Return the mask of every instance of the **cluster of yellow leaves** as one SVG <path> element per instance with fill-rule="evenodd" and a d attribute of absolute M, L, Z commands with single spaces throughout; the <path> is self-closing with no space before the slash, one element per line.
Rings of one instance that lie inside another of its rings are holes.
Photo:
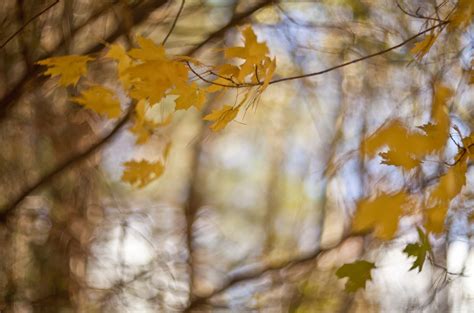
<path fill-rule="evenodd" d="M 262 81 L 268 81 L 267 85 L 271 78 L 275 69 L 276 63 L 276 59 L 271 59 L 267 55 L 269 51 L 265 43 L 261 43 L 257 42 L 257 38 L 252 28 L 247 26 L 242 32 L 244 39 L 244 47 L 233 47 L 225 49 L 224 54 L 226 58 L 238 58 L 245 61 L 238 67 L 234 68 L 228 67 L 219 72 L 223 75 L 230 74 L 232 79 L 234 79 L 239 83 L 244 83 L 248 77 L 252 83 L 261 83 Z"/>
<path fill-rule="evenodd" d="M 201 111 L 206 101 L 208 93 L 234 88 L 249 88 L 238 103 L 232 106 L 226 105 L 205 116 L 203 120 L 212 121 L 211 130 L 218 131 L 224 128 L 237 117 L 240 107 L 249 99 L 250 89 L 256 87 L 258 96 L 268 86 L 275 70 L 276 61 L 268 56 L 269 51 L 266 44 L 258 41 L 252 27 L 247 27 L 243 30 L 244 46 L 226 48 L 224 54 L 226 59 L 240 59 L 244 62 L 239 66 L 227 63 L 211 67 L 211 72 L 219 77 L 212 82 L 204 79 L 192 69 L 190 63 L 203 67 L 201 62 L 192 58 L 183 56 L 172 57 L 167 55 L 164 47 L 144 37 L 137 37 L 138 46 L 128 51 L 118 44 L 109 45 L 105 58 L 115 61 L 117 66 L 117 76 L 126 95 L 135 102 L 134 120 L 131 130 L 136 136 L 136 144 L 145 144 L 156 130 L 169 124 L 173 116 L 173 112 L 159 122 L 147 116 L 148 109 L 161 103 L 165 97 L 172 96 L 175 100 L 175 110 L 186 110 L 193 107 Z M 108 118 L 115 118 L 121 115 L 121 106 L 119 98 L 113 90 L 93 83 L 81 92 L 79 96 L 70 98 L 72 101 Z M 95 59 L 88 56 L 73 55 L 50 58 L 37 62 L 48 67 L 44 75 L 59 76 L 59 84 L 63 86 L 76 85 L 87 72 L 87 63 Z M 145 186 L 162 175 L 164 168 L 164 162 L 151 162 L 143 160 L 126 162 L 122 180 L 138 187 Z M 211 85 L 202 86 L 192 79 L 192 74 Z M 164 158 L 165 160 L 169 149 L 167 147 Z"/>
<path fill-rule="evenodd" d="M 431 247 L 428 236 L 428 232 L 437 233 L 443 231 L 445 219 L 451 202 L 461 191 L 466 182 L 467 163 L 474 146 L 474 134 L 464 139 L 454 162 L 427 195 L 420 195 L 412 194 L 403 189 L 392 193 L 386 193 L 382 192 L 375 196 L 364 198 L 358 202 L 352 225 L 354 232 L 373 232 L 374 236 L 382 240 L 391 240 L 397 232 L 400 218 L 405 215 L 415 212 L 414 207 L 421 205 L 427 233 L 423 232 L 421 228 L 417 228 L 420 239 L 420 243 L 408 244 L 403 252 L 416 259 L 410 270 L 417 268 L 421 271 L 426 258 L 431 252 Z M 434 88 L 433 100 L 431 112 L 431 122 L 418 127 L 414 130 L 410 130 L 398 119 L 392 120 L 361 142 L 361 153 L 373 158 L 377 153 L 382 159 L 381 163 L 399 167 L 404 171 L 420 170 L 420 165 L 428 155 L 439 154 L 444 150 L 449 137 L 450 123 L 447 107 L 447 103 L 453 94 L 451 89 L 438 83 Z M 354 263 L 344 265 L 337 270 L 336 275 L 341 278 L 348 277 L 346 290 L 353 292 L 360 288 L 364 288 L 366 281 L 371 278 L 370 273 L 375 264 L 362 260 Z M 384 152 L 378 152 L 384 148 L 388 149 Z M 420 46 L 420 54 L 424 51 Z"/>
<path fill-rule="evenodd" d="M 242 32 L 244 39 L 244 46 L 228 48 L 224 50 L 224 57 L 230 60 L 236 58 L 244 61 L 239 65 L 235 65 L 228 63 L 216 67 L 215 72 L 217 77 L 207 89 L 207 92 L 215 92 L 220 91 L 228 87 L 237 87 L 241 86 L 250 87 L 257 86 L 258 90 L 257 95 L 254 101 L 258 101 L 258 96 L 267 88 L 276 69 L 276 58 L 271 59 L 268 55 L 269 52 L 266 44 L 258 42 L 255 33 L 251 27 L 246 27 Z M 205 120 L 214 121 L 210 128 L 214 131 L 218 131 L 224 128 L 230 122 L 236 118 L 241 107 L 248 100 L 248 92 L 239 103 L 233 106 L 226 105 L 220 109 L 215 110 L 210 114 L 204 117 Z"/>
<path fill-rule="evenodd" d="M 425 219 L 425 227 L 429 232 L 438 233 L 443 231 L 445 218 L 451 202 L 461 191 L 466 182 L 466 171 L 473 139 L 471 135 L 464 139 L 454 162 L 431 190 L 424 200 L 415 200 L 413 195 L 409 195 L 402 191 L 391 195 L 383 194 L 371 199 L 364 199 L 359 202 L 353 222 L 355 231 L 374 230 L 374 235 L 383 240 L 391 239 L 396 232 L 399 218 L 405 213 L 403 209 L 409 205 L 413 206 L 417 203 L 422 203 L 423 212 Z M 385 152 L 378 153 L 382 158 L 382 163 L 399 167 L 406 171 L 417 169 L 426 157 L 435 153 L 440 154 L 445 148 L 449 136 L 450 124 L 447 108 L 447 103 L 454 93 L 451 89 L 438 83 L 434 88 L 433 102 L 431 112 L 432 122 L 418 127 L 418 129 L 410 132 L 400 120 L 392 120 L 362 142 L 362 153 L 372 157 L 385 146 L 389 149 Z"/>
<path fill-rule="evenodd" d="M 432 122 L 421 126 L 415 131 L 409 131 L 400 120 L 393 120 L 363 141 L 362 146 L 362 152 L 372 157 L 383 147 L 388 147 L 388 151 L 378 153 L 382 158 L 382 163 L 400 167 L 406 171 L 417 169 L 428 155 L 441 152 L 445 147 L 449 134 L 450 123 L 446 104 L 453 95 L 452 89 L 438 83 L 434 88 L 433 102 L 431 112 Z M 383 194 L 371 200 L 364 199 L 359 203 L 354 220 L 354 229 L 360 230 L 374 229 L 377 237 L 387 240 L 392 238 L 396 231 L 399 219 L 403 213 L 403 207 L 410 203 L 410 197 L 403 190 L 394 195 Z M 466 162 L 464 154 L 457 157 L 455 165 L 449 168 L 446 174 L 440 178 L 438 185 L 433 189 L 425 205 L 426 228 L 432 232 L 438 232 L 443 229 L 444 221 L 451 200 L 460 193 L 462 187 L 465 183 Z"/>

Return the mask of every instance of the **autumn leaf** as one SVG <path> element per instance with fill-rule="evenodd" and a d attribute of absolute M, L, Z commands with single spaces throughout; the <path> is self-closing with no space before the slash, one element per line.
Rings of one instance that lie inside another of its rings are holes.
<path fill-rule="evenodd" d="M 168 93 L 172 91 L 175 86 L 188 86 L 188 70 L 186 66 L 180 62 L 170 61 L 163 62 L 155 60 L 153 61 L 148 61 L 131 67 L 126 72 L 130 74 L 131 84 L 131 88 L 130 95 L 137 100 L 146 99 L 153 105 L 160 102 Z"/>
<path fill-rule="evenodd" d="M 430 34 L 426 36 L 425 37 L 422 41 L 415 43 L 414 47 L 410 50 L 410 53 L 415 56 L 418 60 L 421 60 L 429 51 L 435 42 L 437 38 L 437 35 L 431 34 Z"/>
<path fill-rule="evenodd" d="M 408 153 L 404 151 L 396 150 L 388 150 L 390 151 L 378 153 L 383 159 L 381 163 L 382 164 L 397 166 L 400 166 L 406 170 L 410 170 L 419 166 L 421 162 L 420 160 L 415 158 Z"/>
<path fill-rule="evenodd" d="M 432 122 L 419 126 L 417 130 L 410 131 L 400 120 L 395 119 L 384 125 L 363 141 L 361 145 L 361 152 L 371 157 L 383 148 L 387 147 L 388 151 L 378 153 L 382 158 L 382 164 L 398 166 L 407 171 L 418 167 L 426 156 L 432 153 L 441 151 L 445 145 L 449 135 L 450 120 L 447 108 L 447 103 L 453 94 L 451 89 L 441 84 L 435 84 L 434 91 L 431 118 Z"/>
<path fill-rule="evenodd" d="M 122 181 L 127 182 L 136 187 L 140 188 L 144 187 L 161 176 L 164 171 L 164 166 L 161 161 L 153 162 L 143 160 L 141 161 L 129 161 L 124 163 L 125 169 L 122 176 Z"/>
<path fill-rule="evenodd" d="M 410 170 L 421 163 L 420 157 L 422 156 L 424 151 L 428 150 L 428 142 L 425 142 L 424 135 L 420 132 L 410 132 L 400 120 L 394 119 L 387 124 L 381 127 L 369 137 L 364 140 L 361 145 L 362 152 L 372 157 L 380 150 L 384 147 L 388 147 L 388 152 L 378 154 L 383 158 L 382 163 L 388 165 L 401 166 L 406 170 Z"/>
<path fill-rule="evenodd" d="M 234 108 L 234 107 L 227 105 L 225 105 L 220 109 L 213 110 L 213 112 L 207 115 L 203 118 L 204 120 L 213 121 L 215 122 L 209 127 L 215 132 L 216 132 L 226 127 L 228 123 L 232 121 L 237 115 L 239 111 L 239 107 Z"/>
<path fill-rule="evenodd" d="M 457 160 L 457 164 L 450 166 L 446 174 L 441 177 L 437 185 L 431 193 L 430 196 L 430 202 L 433 203 L 441 202 L 442 203 L 449 202 L 460 193 L 463 187 L 466 183 L 467 162 L 467 158 L 463 157 L 461 160 Z"/>
<path fill-rule="evenodd" d="M 448 25 L 448 31 L 452 31 L 456 29 L 463 30 L 468 26 L 469 26 L 473 18 L 474 14 L 474 1 L 470 0 L 459 0 L 457 4 L 455 9 L 450 18 L 450 22 Z"/>
<path fill-rule="evenodd" d="M 424 212 L 425 220 L 425 226 L 428 231 L 435 233 L 441 233 L 444 229 L 445 220 L 451 201 L 459 194 L 466 183 L 467 161 L 468 159 L 463 152 L 457 156 L 456 164 L 450 166 L 446 174 L 441 177 L 438 183 L 431 192 L 426 205 L 427 207 Z"/>
<path fill-rule="evenodd" d="M 109 89 L 99 85 L 95 85 L 81 93 L 80 97 L 74 97 L 70 100 L 82 105 L 87 108 L 92 110 L 99 114 L 108 116 L 110 118 L 114 118 L 119 116 L 121 112 L 120 102 L 113 91 Z"/>
<path fill-rule="evenodd" d="M 228 48 L 224 50 L 225 56 L 227 58 L 238 58 L 246 60 L 240 67 L 240 71 L 238 77 L 239 81 L 243 81 L 244 78 L 248 75 L 254 73 L 256 65 L 260 63 L 265 59 L 266 55 L 269 51 L 266 44 L 257 42 L 257 38 L 252 28 L 248 25 L 242 32 L 244 39 L 244 47 L 234 47 Z"/>
<path fill-rule="evenodd" d="M 109 49 L 105 57 L 117 61 L 118 65 L 118 70 L 119 78 L 125 88 L 128 88 L 130 84 L 130 79 L 129 75 L 126 71 L 132 64 L 132 60 L 127 54 L 125 50 L 121 45 L 117 44 L 112 44 L 114 45 L 110 45 Z"/>
<path fill-rule="evenodd" d="M 154 130 L 158 125 L 157 123 L 150 119 L 146 118 L 146 100 L 142 100 L 137 103 L 135 110 L 135 116 L 134 123 L 130 130 L 135 134 L 137 138 L 136 143 L 138 144 L 142 144 L 146 143 L 151 135 L 153 134 Z"/>
<path fill-rule="evenodd" d="M 432 249 L 427 234 L 424 233 L 421 228 L 417 227 L 419 238 L 419 242 L 415 243 L 408 244 L 403 251 L 408 257 L 412 256 L 415 257 L 415 261 L 410 269 L 410 271 L 418 267 L 418 272 L 421 272 L 427 255 L 429 255 Z"/>
<path fill-rule="evenodd" d="M 144 61 L 158 61 L 165 62 L 169 61 L 166 55 L 165 48 L 161 45 L 157 45 L 151 40 L 147 38 L 141 36 L 137 36 L 137 42 L 141 48 L 136 48 L 129 51 L 128 55 L 133 58 L 138 59 Z"/>
<path fill-rule="evenodd" d="M 364 289 L 366 285 L 366 282 L 372 279 L 371 275 L 371 271 L 376 268 L 374 263 L 363 260 L 359 260 L 352 263 L 345 264 L 340 267 L 336 272 L 336 276 L 339 278 L 343 278 L 347 277 L 348 279 L 345 285 L 346 291 L 350 292 L 354 292 L 360 289 Z"/>
<path fill-rule="evenodd" d="M 353 221 L 353 230 L 357 232 L 362 231 L 373 230 L 375 236 L 381 239 L 386 240 L 391 240 L 397 231 L 399 219 L 404 211 L 404 207 L 409 203 L 410 198 L 405 192 L 399 192 L 395 194 L 385 194 L 383 193 L 374 198 L 365 198 L 359 201 Z"/>
<path fill-rule="evenodd" d="M 206 100 L 206 93 L 203 89 L 199 88 L 195 82 L 190 83 L 192 84 L 181 85 L 176 88 L 170 93 L 179 96 L 175 101 L 176 105 L 176 110 L 187 109 L 193 106 L 199 110 L 201 109 L 204 104 Z"/>
<path fill-rule="evenodd" d="M 78 82 L 81 76 L 85 75 L 87 71 L 87 63 L 95 59 L 89 56 L 73 55 L 54 57 L 42 60 L 37 62 L 39 64 L 48 66 L 47 71 L 43 74 L 47 75 L 51 75 L 53 77 L 60 76 L 59 83 L 62 86 L 66 87 L 70 85 L 75 86 Z"/>

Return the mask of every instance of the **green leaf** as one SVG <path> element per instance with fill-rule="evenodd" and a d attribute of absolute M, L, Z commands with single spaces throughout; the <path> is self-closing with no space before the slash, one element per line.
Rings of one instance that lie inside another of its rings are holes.
<path fill-rule="evenodd" d="M 366 282 L 372 279 L 371 274 L 371 270 L 376 268 L 375 264 L 364 260 L 360 260 L 352 263 L 345 264 L 339 268 L 336 272 L 336 276 L 339 278 L 343 278 L 347 277 L 348 279 L 345 286 L 346 291 L 350 292 L 354 292 L 361 288 L 365 288 Z"/>
<path fill-rule="evenodd" d="M 418 272 L 421 272 L 427 255 L 427 253 L 431 253 L 432 249 L 428 237 L 418 226 L 417 229 L 419 236 L 420 242 L 416 243 L 408 244 L 403 251 L 405 253 L 409 256 L 408 257 L 412 256 L 416 258 L 410 270 L 410 271 L 418 267 Z"/>

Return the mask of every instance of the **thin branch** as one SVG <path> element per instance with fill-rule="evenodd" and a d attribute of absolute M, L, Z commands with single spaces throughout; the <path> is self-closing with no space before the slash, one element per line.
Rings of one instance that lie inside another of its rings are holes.
<path fill-rule="evenodd" d="M 162 44 L 163 46 L 167 43 L 166 42 L 172 33 L 181 14 L 183 10 L 185 2 L 185 0 L 182 0 L 181 3 L 180 7 L 175 18 L 169 31 L 166 36 L 163 40 Z"/>
<path fill-rule="evenodd" d="M 282 78 L 271 81 L 270 84 L 280 83 L 281 82 L 316 76 L 330 72 L 334 70 L 369 59 L 374 57 L 379 56 L 401 47 L 424 34 L 429 32 L 439 27 L 441 27 L 449 23 L 448 21 L 444 21 L 440 23 L 426 29 L 412 36 L 400 43 L 396 45 L 380 51 L 343 63 L 326 69 L 321 71 L 300 75 Z M 258 83 L 253 85 L 259 85 Z"/>
<path fill-rule="evenodd" d="M 57 0 L 33 16 L 28 20 L 18 29 L 11 35 L 0 45 L 0 49 L 2 49 L 13 39 L 26 28 L 29 24 L 56 5 L 57 4 L 58 4 L 60 0 Z"/>
<path fill-rule="evenodd" d="M 429 20 L 438 22 L 442 22 L 444 21 L 438 18 L 435 18 L 427 16 L 425 16 L 419 13 L 417 9 L 416 13 L 412 13 L 403 8 L 397 0 L 396 4 L 399 9 L 405 14 L 411 17 L 412 17 L 420 19 Z"/>
<path fill-rule="evenodd" d="M 345 62 L 329 68 L 316 72 L 282 78 L 273 80 L 269 83 L 270 85 L 283 82 L 305 78 L 322 75 L 340 68 L 360 62 L 378 56 L 385 54 L 393 50 L 395 50 L 403 46 L 424 34 L 430 32 L 435 29 L 443 26 L 449 23 L 448 21 L 444 21 L 436 25 L 428 28 L 412 36 L 398 44 L 393 46 L 365 56 Z M 211 84 L 229 88 L 237 88 L 258 86 L 263 85 L 263 82 L 253 83 L 246 83 L 233 85 L 229 85 L 217 83 L 204 78 L 192 69 L 188 62 L 188 66 L 195 75 L 205 82 Z"/>
<path fill-rule="evenodd" d="M 209 35 L 207 38 L 191 49 L 185 52 L 185 55 L 194 54 L 203 48 L 207 44 L 217 38 L 219 38 L 224 35 L 227 30 L 239 24 L 247 18 L 249 17 L 257 11 L 273 3 L 279 1 L 271 0 L 265 0 L 260 2 L 249 8 L 244 12 L 235 14 L 231 20 L 225 25 L 218 30 Z"/>
<path fill-rule="evenodd" d="M 245 86 L 240 84 L 231 85 L 223 84 L 211 81 L 207 79 L 200 74 L 196 71 L 195 71 L 193 67 L 191 66 L 189 61 L 185 61 L 185 62 L 194 75 L 195 75 L 200 79 L 205 82 L 210 84 L 219 86 L 227 88 L 239 88 Z"/>

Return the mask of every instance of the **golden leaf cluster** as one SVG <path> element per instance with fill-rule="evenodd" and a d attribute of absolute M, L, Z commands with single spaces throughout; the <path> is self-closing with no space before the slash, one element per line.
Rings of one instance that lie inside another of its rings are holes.
<path fill-rule="evenodd" d="M 235 105 L 225 105 L 204 116 L 203 120 L 213 122 L 210 126 L 211 131 L 220 131 L 236 118 L 241 107 L 250 99 L 253 104 L 270 83 L 276 67 L 276 60 L 268 56 L 269 50 L 266 44 L 258 41 L 253 29 L 249 26 L 243 29 L 244 46 L 230 47 L 223 51 L 226 63 L 211 66 L 207 66 L 195 59 L 185 56 L 169 56 L 163 45 L 156 44 L 150 39 L 138 36 L 136 40 L 138 46 L 128 50 L 118 44 L 108 45 L 108 51 L 103 57 L 107 60 L 111 60 L 116 64 L 117 79 L 120 86 L 114 90 L 95 83 L 87 83 L 78 96 L 70 98 L 72 101 L 107 118 L 118 118 L 121 114 L 121 103 L 130 99 L 134 104 L 133 123 L 130 129 L 136 137 L 136 144 L 146 144 L 154 133 L 170 124 L 172 120 L 174 111 L 193 108 L 202 110 L 206 102 L 208 93 L 223 92 L 237 88 L 245 88 L 246 92 L 240 94 L 241 98 Z M 96 60 L 90 56 L 70 55 L 45 59 L 37 63 L 48 67 L 44 74 L 59 78 L 59 86 L 76 86 L 82 77 L 87 75 L 87 63 Z M 162 160 L 154 162 L 144 160 L 126 162 L 122 180 L 138 187 L 143 187 L 155 180 L 163 174 L 170 145 L 167 145 Z M 175 104 L 173 112 L 165 117 L 159 122 L 150 115 L 150 110 L 153 106 L 158 105 L 167 97 L 173 97 Z M 215 79 L 208 80 L 192 68 L 191 64 L 199 68 L 208 67 L 207 72 L 215 76 Z M 236 59 L 241 60 L 243 64 L 237 65 L 231 64 Z M 124 91 L 125 97 L 119 98 L 119 88 Z"/>

